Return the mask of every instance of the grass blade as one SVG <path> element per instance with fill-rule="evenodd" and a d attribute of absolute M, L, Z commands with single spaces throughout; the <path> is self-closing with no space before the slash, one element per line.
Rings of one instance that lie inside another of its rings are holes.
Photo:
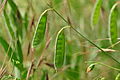
<path fill-rule="evenodd" d="M 119 3 L 114 4 L 110 12 L 109 17 L 109 26 L 108 24 L 110 37 L 110 42 L 113 44 L 117 42 L 118 33 L 117 28 L 117 21 L 118 13 L 116 7 L 118 4 Z"/>
<path fill-rule="evenodd" d="M 28 14 L 26 10 L 24 17 L 24 23 L 25 31 L 27 31 L 28 25 L 29 23 L 28 18 Z"/>
<path fill-rule="evenodd" d="M 4 77 L 0 79 L 3 80 L 9 80 L 14 79 L 14 77 L 10 75 L 6 75 L 8 76 L 4 76 Z"/>
<path fill-rule="evenodd" d="M 0 36 L 0 43 L 4 49 L 7 54 L 9 58 L 10 60 L 11 58 L 11 61 L 15 67 L 16 66 L 18 69 L 22 70 L 23 69 L 23 65 L 17 58 L 16 54 L 5 40 Z"/>
<path fill-rule="evenodd" d="M 10 5 L 14 12 L 15 11 L 16 12 L 17 11 L 17 7 L 15 3 L 14 4 L 13 0 L 8 0 L 9 5 Z"/>
<path fill-rule="evenodd" d="M 54 65 L 56 70 L 60 68 L 62 68 L 63 65 L 65 61 L 65 35 L 63 31 L 64 29 L 69 27 L 70 26 L 65 26 L 67 27 L 64 27 L 59 31 L 57 35 L 56 42 L 55 47 L 56 45 L 56 51 L 54 55 Z"/>
<path fill-rule="evenodd" d="M 21 44 L 19 40 L 17 40 L 17 57 L 21 64 L 22 62 L 23 64 L 23 57 L 22 48 Z"/>
<path fill-rule="evenodd" d="M 11 26 L 9 17 L 8 16 L 5 10 L 4 10 L 3 14 L 4 14 L 5 21 L 9 32 L 12 38 L 15 39 L 14 32 Z"/>
<path fill-rule="evenodd" d="M 42 41 L 44 38 L 46 28 L 47 16 L 47 12 L 52 9 L 48 9 L 44 11 L 41 15 L 39 19 L 38 24 L 36 28 L 32 42 L 32 48 L 34 48 L 38 46 Z"/>
<path fill-rule="evenodd" d="M 94 28 L 94 26 L 98 23 L 100 14 L 101 7 L 102 5 L 102 1 L 104 0 L 97 0 L 92 14 L 91 21 L 91 27 Z"/>
<path fill-rule="evenodd" d="M 11 8 L 11 19 L 14 21 L 12 21 L 14 25 L 15 25 L 17 30 L 16 33 L 17 37 L 20 37 L 22 40 L 23 36 L 23 35 L 22 31 L 23 33 L 22 28 L 23 25 L 22 22 L 23 24 L 22 20 L 22 16 L 17 6 L 14 2 L 13 0 L 8 0 L 8 2 Z M 19 24 L 19 25 L 18 26 L 18 24 Z"/>

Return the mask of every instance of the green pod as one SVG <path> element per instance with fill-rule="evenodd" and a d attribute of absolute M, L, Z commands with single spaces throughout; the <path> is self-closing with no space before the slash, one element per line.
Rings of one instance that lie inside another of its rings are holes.
<path fill-rule="evenodd" d="M 36 29 L 34 35 L 32 42 L 32 48 L 35 48 L 43 41 L 45 33 L 46 28 L 47 16 L 47 11 L 49 10 L 45 10 L 40 16 Z"/>
<path fill-rule="evenodd" d="M 69 26 L 65 27 L 64 27 L 58 32 L 55 45 L 56 50 L 54 51 L 56 51 L 54 55 L 54 65 L 56 70 L 63 67 L 65 60 L 65 35 L 63 30 Z"/>
<path fill-rule="evenodd" d="M 98 23 L 100 15 L 100 12 L 103 0 L 97 0 L 95 4 L 91 18 L 91 27 L 94 28 L 94 26 Z"/>
<path fill-rule="evenodd" d="M 109 17 L 109 21 L 108 19 L 109 23 L 108 21 L 109 25 L 108 24 L 109 29 L 109 33 L 110 39 L 111 44 L 113 44 L 117 42 L 118 40 L 117 41 L 118 36 L 117 25 L 117 21 L 118 13 L 116 7 L 118 4 L 117 2 L 116 4 L 114 4 L 110 12 Z"/>
<path fill-rule="evenodd" d="M 19 63 L 23 63 L 23 57 L 22 48 L 19 38 L 17 41 L 17 53 L 16 51 L 17 55 L 16 53 L 17 57 L 17 59 L 21 62 Z"/>

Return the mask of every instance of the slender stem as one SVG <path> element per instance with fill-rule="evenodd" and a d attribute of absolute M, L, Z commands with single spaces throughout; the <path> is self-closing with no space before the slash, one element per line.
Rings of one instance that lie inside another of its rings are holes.
<path fill-rule="evenodd" d="M 120 64 L 120 62 L 118 61 L 113 57 L 109 54 L 107 53 L 94 43 L 90 40 L 87 38 L 82 34 L 78 31 L 70 24 L 69 23 L 64 17 L 53 8 L 53 11 L 59 16 L 70 26 L 71 26 L 72 29 L 76 32 L 83 38 L 89 42 L 93 45 L 100 50 L 102 51 L 100 52 L 102 52 L 107 56 L 110 58 L 111 58 L 116 62 L 119 64 Z M 52 8 L 51 5 L 50 7 Z M 48 4 L 48 6 L 49 6 L 49 5 Z"/>
<path fill-rule="evenodd" d="M 108 48 L 112 48 L 118 44 L 120 43 L 120 41 L 119 41 L 115 43 L 108 47 Z"/>

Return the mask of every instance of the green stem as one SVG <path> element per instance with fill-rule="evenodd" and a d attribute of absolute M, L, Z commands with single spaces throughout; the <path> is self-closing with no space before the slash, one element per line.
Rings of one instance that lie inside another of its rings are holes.
<path fill-rule="evenodd" d="M 59 16 L 70 26 L 71 26 L 72 29 L 76 32 L 83 38 L 89 42 L 93 45 L 100 50 L 102 51 L 100 52 L 102 52 L 107 56 L 110 58 L 111 58 L 116 62 L 119 64 L 120 64 L 120 62 L 118 61 L 113 57 L 109 54 L 107 53 L 94 43 L 83 35 L 78 31 L 70 24 L 69 23 L 64 17 L 53 8 L 53 11 Z M 52 8 L 51 5 L 50 7 Z"/>

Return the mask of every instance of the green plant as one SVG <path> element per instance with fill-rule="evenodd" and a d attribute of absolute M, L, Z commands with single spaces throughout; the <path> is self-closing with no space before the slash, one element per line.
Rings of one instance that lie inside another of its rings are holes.
<path fill-rule="evenodd" d="M 1 80 L 14 80 L 12 79 L 21 80 L 94 80 L 108 80 L 112 79 L 119 80 L 119 75 L 115 74 L 120 71 L 119 66 L 120 66 L 119 53 L 119 49 L 120 45 L 119 36 L 120 34 L 118 33 L 119 29 L 118 25 L 120 18 L 119 14 L 120 12 L 118 6 L 120 2 L 109 0 L 110 1 L 96 0 L 97 1 L 91 0 L 87 1 L 83 0 L 49 0 L 31 1 L 33 0 L 21 1 L 7 0 L 3 0 L 0 10 L 0 13 L 3 14 L 3 19 L 0 18 L 1 22 L 0 35 L 0 47 L 2 47 L 0 50 L 1 53 L 5 53 L 5 59 L 0 63 L 1 65 L 0 76 Z M 22 2 L 27 4 L 23 9 L 20 5 Z M 41 2 L 41 5 L 35 5 L 40 2 Z M 93 4 L 95 4 L 93 11 L 92 12 Z M 86 10 L 88 8 L 92 11 Z M 85 72 L 87 68 L 87 73 Z M 42 8 L 44 5 L 44 9 Z M 3 32 L 6 31 L 6 33 Z M 90 18 L 91 15 L 91 20 Z"/>

